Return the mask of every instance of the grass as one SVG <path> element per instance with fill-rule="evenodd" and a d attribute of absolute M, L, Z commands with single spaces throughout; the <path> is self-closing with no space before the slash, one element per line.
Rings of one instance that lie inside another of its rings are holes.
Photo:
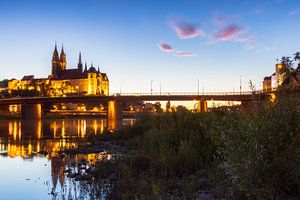
<path fill-rule="evenodd" d="M 112 170 L 107 170 L 107 177 L 114 177 L 112 191 L 108 192 L 112 199 L 169 199 L 177 197 L 184 199 L 198 199 L 199 191 L 206 190 L 212 193 L 218 199 L 226 198 L 237 199 L 298 199 L 300 195 L 300 123 L 298 106 L 296 102 L 290 99 L 280 99 L 258 114 L 242 115 L 236 112 L 229 112 L 215 111 L 208 113 L 192 113 L 182 107 L 175 112 L 152 116 L 148 115 L 141 116 L 133 126 L 124 128 L 113 134 L 107 133 L 90 139 L 95 143 L 102 140 L 123 142 L 129 150 L 124 159 L 119 160 L 109 165 Z M 103 173 L 94 173 L 95 177 L 103 178 Z M 108 166 L 103 166 L 99 163 L 99 168 Z"/>

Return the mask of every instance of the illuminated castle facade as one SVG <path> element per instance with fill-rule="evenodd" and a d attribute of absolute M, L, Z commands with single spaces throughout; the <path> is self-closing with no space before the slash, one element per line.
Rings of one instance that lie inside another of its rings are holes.
<path fill-rule="evenodd" d="M 80 52 L 79 57 L 77 68 L 67 69 L 67 62 L 66 55 L 62 46 L 60 55 L 57 50 L 57 46 L 55 45 L 51 63 L 52 65 L 51 73 L 48 78 L 40 79 L 35 79 L 33 75 L 25 76 L 20 80 L 13 79 L 8 82 L 8 89 L 11 93 L 11 91 L 36 91 L 39 95 L 48 96 L 56 96 L 79 95 L 109 95 L 109 81 L 106 73 L 101 73 L 98 66 L 98 70 L 92 65 L 88 68 L 86 62 L 83 70 L 81 54 Z"/>

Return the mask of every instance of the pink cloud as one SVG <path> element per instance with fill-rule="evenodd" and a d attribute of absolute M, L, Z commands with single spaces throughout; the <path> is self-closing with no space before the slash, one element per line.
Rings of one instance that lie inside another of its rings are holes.
<path fill-rule="evenodd" d="M 159 47 L 161 51 L 166 52 L 170 52 L 174 51 L 173 47 L 171 45 L 164 43 L 160 43 L 162 44 L 158 44 L 158 48 Z"/>
<path fill-rule="evenodd" d="M 188 23 L 184 21 L 180 20 L 176 20 L 171 23 L 171 27 L 174 29 L 177 34 L 178 37 L 182 39 L 185 39 L 194 38 L 198 36 L 203 36 L 204 34 L 204 32 L 200 29 L 199 25 Z"/>
<path fill-rule="evenodd" d="M 179 51 L 175 53 L 177 54 L 175 55 L 182 57 L 193 57 L 197 56 L 197 54 L 193 52 L 183 52 Z"/>
<path fill-rule="evenodd" d="M 224 41 L 231 40 L 233 39 L 239 34 L 243 31 L 243 28 L 240 27 L 235 25 L 230 25 L 228 26 L 227 26 L 217 32 L 214 37 L 217 39 Z"/>

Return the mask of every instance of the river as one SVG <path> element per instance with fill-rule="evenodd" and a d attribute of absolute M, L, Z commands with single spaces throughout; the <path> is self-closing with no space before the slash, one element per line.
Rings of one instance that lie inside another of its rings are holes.
<path fill-rule="evenodd" d="M 97 199 L 105 199 L 105 188 L 107 185 L 103 184 L 101 189 L 96 191 L 104 191 L 103 194 L 94 194 L 91 185 L 67 177 L 65 171 L 66 169 L 75 171 L 80 169 L 80 165 L 83 161 L 87 161 L 87 165 L 91 165 L 97 160 L 102 159 L 101 154 L 75 155 L 63 155 L 58 154 L 59 151 L 74 147 L 86 143 L 85 138 L 92 134 L 101 134 L 106 127 L 106 119 L 85 118 L 77 119 L 53 119 L 26 121 L 18 120 L 0 120 L 0 199 L 7 200 L 22 200 L 26 199 L 35 200 L 60 199 L 94 199 L 97 195 Z M 124 123 L 132 123 L 131 120 Z"/>

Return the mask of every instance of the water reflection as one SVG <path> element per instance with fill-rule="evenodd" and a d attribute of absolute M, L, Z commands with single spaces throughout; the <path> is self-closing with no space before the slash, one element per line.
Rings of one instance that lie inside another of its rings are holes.
<path fill-rule="evenodd" d="M 91 185 L 81 182 L 77 182 L 73 179 L 66 177 L 65 171 L 68 169 L 75 173 L 80 173 L 82 162 L 84 161 L 87 167 L 103 157 L 103 154 L 73 155 L 68 155 L 60 154 L 59 151 L 78 146 L 86 142 L 85 138 L 92 134 L 101 134 L 106 128 L 106 119 L 91 119 L 62 119 L 40 120 L 0 120 L 0 187 L 1 199 L 21 199 L 25 196 L 29 199 L 63 199 L 67 197 L 70 199 L 76 199 L 79 197 L 82 199 L 88 199 L 96 194 L 90 192 L 94 191 Z M 15 193 L 13 188 L 20 188 L 28 188 Z M 102 194 L 96 198 L 103 198 Z M 130 124 L 130 120 L 124 123 Z"/>
<path fill-rule="evenodd" d="M 4 120 L 0 121 L 0 152 L 6 152 L 8 156 L 13 157 L 20 156 L 24 158 L 32 156 L 34 153 L 42 151 L 55 152 L 69 148 L 78 146 L 78 142 L 84 142 L 83 139 L 92 134 L 101 134 L 105 128 L 105 119 L 63 119 L 59 120 L 54 120 Z"/>

